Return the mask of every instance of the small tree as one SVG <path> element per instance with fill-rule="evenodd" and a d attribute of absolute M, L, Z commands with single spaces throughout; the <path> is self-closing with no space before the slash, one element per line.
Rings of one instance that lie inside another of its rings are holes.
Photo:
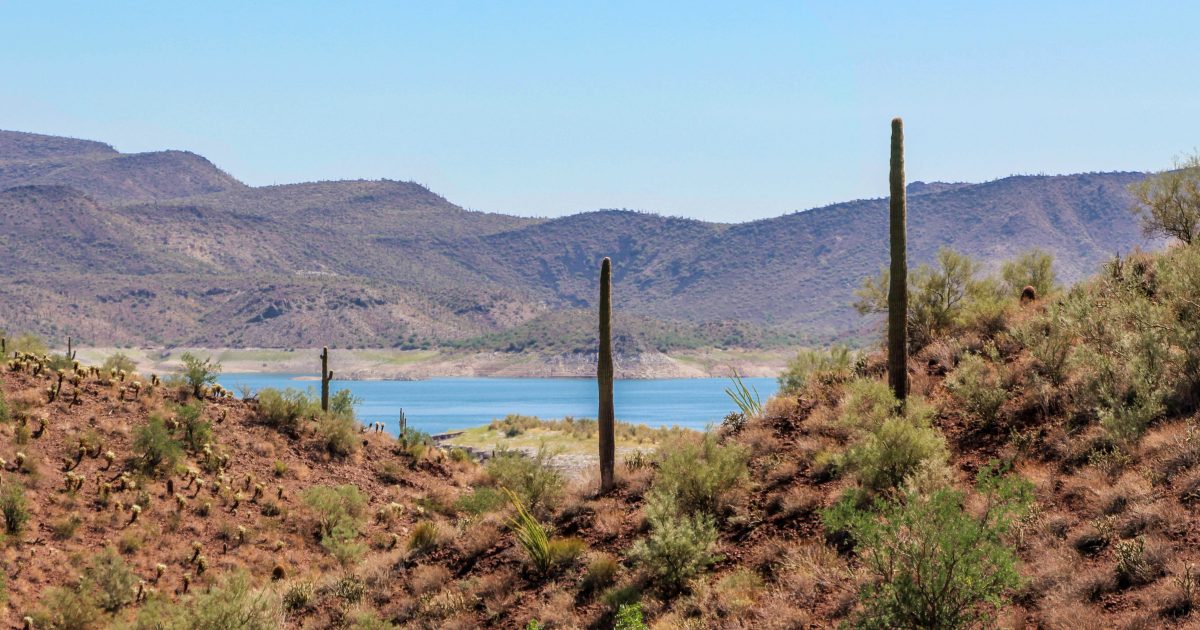
<path fill-rule="evenodd" d="M 1043 250 L 1035 248 L 1022 253 L 1015 259 L 1003 263 L 1001 269 L 1001 276 L 1003 280 L 1005 292 L 1010 296 L 1014 297 L 1019 296 L 1026 286 L 1030 286 L 1034 288 L 1036 296 L 1040 298 L 1048 295 L 1054 291 L 1057 285 L 1055 273 L 1053 269 L 1053 256 Z"/>
<path fill-rule="evenodd" d="M 940 489 L 925 497 L 912 491 L 899 500 L 875 502 L 874 511 L 857 509 L 852 501 L 843 500 L 822 515 L 828 529 L 850 533 L 858 554 L 874 578 L 859 591 L 862 608 L 854 628 L 960 628 L 977 626 L 988 627 L 1006 592 L 1020 584 L 1016 554 L 1004 541 L 1015 519 L 1026 511 L 1032 500 L 1032 485 L 1016 477 L 999 475 L 989 466 L 980 472 L 977 487 L 986 500 L 982 514 L 972 514 L 964 509 L 965 495 L 959 490 Z"/>
<path fill-rule="evenodd" d="M 203 388 L 216 383 L 221 370 L 221 365 L 213 361 L 211 357 L 201 359 L 189 352 L 185 352 L 180 356 L 184 366 L 184 374 L 185 378 L 193 390 L 193 395 L 197 398 L 201 397 Z"/>
<path fill-rule="evenodd" d="M 1151 176 L 1131 186 L 1131 191 L 1138 203 L 1131 210 L 1141 218 L 1143 230 L 1148 235 L 1160 235 L 1175 238 L 1190 245 L 1200 237 L 1200 155 L 1193 155 L 1175 164 L 1175 169 Z"/>

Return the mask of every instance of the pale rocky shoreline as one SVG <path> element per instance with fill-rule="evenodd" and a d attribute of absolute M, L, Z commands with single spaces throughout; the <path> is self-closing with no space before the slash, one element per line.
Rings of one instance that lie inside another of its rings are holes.
<path fill-rule="evenodd" d="M 529 353 L 484 352 L 478 353 L 431 350 L 354 349 L 350 350 L 330 349 L 331 366 L 338 380 L 418 380 L 443 377 L 569 378 L 589 378 L 595 376 L 595 356 L 586 354 L 548 355 Z M 710 349 L 667 354 L 654 352 L 635 355 L 616 355 L 616 377 L 632 379 L 730 377 L 735 371 L 745 377 L 775 377 L 782 371 L 797 348 L 764 350 Z M 81 360 L 98 363 L 115 352 L 122 352 L 136 362 L 140 372 L 164 374 L 179 370 L 181 354 L 188 350 L 202 357 L 209 356 L 220 362 L 225 373 L 315 374 L 319 371 L 319 349 L 202 348 L 84 348 L 78 351 Z"/>

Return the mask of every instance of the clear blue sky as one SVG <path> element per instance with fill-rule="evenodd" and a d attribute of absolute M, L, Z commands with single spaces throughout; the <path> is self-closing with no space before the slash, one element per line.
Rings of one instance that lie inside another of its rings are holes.
<path fill-rule="evenodd" d="M 127 152 L 171 148 L 192 149 L 251 185 L 343 178 L 389 178 L 419 181 L 466 208 L 550 216 L 614 206 L 725 221 L 772 216 L 841 200 L 886 194 L 887 125 L 894 114 L 906 118 L 909 179 L 982 181 L 1016 173 L 1156 169 L 1200 145 L 1199 2 L 1010 2 L 711 3 L 701 2 L 345 2 L 61 2 L 0 0 L 0 128 L 96 138 Z"/>

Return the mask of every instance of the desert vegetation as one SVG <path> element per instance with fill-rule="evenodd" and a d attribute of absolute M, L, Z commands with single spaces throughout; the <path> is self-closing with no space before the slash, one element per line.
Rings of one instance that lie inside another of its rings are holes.
<path fill-rule="evenodd" d="M 803 351 L 781 376 L 778 396 L 746 405 L 708 432 L 662 431 L 648 447 L 575 475 L 554 466 L 552 450 L 500 451 L 482 462 L 407 426 L 396 436 L 359 424 L 349 392 L 264 391 L 240 400 L 214 382 L 221 366 L 209 357 L 188 356 L 179 375 L 142 375 L 126 356 L 88 366 L 28 335 L 7 339 L 0 389 L 1 596 L 10 625 L 37 628 L 778 628 L 1187 627 L 1195 624 L 1197 551 L 1191 534 L 1200 502 L 1200 248 L 1160 221 L 1147 225 L 1175 243 L 1158 253 L 1135 252 L 1114 258 L 1085 282 L 1062 288 L 1046 252 L 1028 251 L 990 275 L 971 257 L 945 248 L 932 264 L 865 280 L 858 306 L 866 314 L 894 309 L 900 294 L 907 304 L 886 345 Z M 599 441 L 600 423 L 508 417 L 488 429 L 518 435 L 553 427 Z M 1143 204 L 1187 189 L 1174 171 L 1150 182 Z M 612 444 L 636 440 L 638 429 L 614 423 Z"/>

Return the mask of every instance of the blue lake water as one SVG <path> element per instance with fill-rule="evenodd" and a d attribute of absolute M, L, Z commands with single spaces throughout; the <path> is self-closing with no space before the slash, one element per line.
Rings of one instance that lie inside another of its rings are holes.
<path fill-rule="evenodd" d="M 403 408 L 410 426 L 434 434 L 480 425 L 512 413 L 555 419 L 568 416 L 595 418 L 597 406 L 597 385 L 592 379 L 547 378 L 440 378 L 417 381 L 333 381 L 331 390 L 350 389 L 362 402 L 356 409 L 358 417 L 365 422 L 383 421 L 394 433 L 399 411 Z M 696 378 L 689 379 L 616 380 L 614 387 L 616 414 L 619 420 L 656 426 L 677 426 L 698 429 L 717 423 L 736 407 L 723 390 L 732 385 L 728 378 Z M 306 389 L 319 387 L 319 383 L 296 375 L 233 373 L 220 375 L 220 384 L 238 393 L 243 385 L 255 391 L 265 387 Z M 755 388 L 764 401 L 777 390 L 776 380 L 771 378 L 746 378 L 746 386 Z"/>

